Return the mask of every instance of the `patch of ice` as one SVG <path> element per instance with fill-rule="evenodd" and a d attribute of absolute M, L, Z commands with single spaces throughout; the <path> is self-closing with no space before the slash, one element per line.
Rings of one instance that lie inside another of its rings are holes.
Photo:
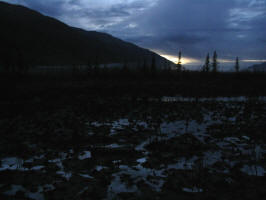
<path fill-rule="evenodd" d="M 202 98 L 184 97 L 180 96 L 170 97 L 164 96 L 166 97 L 162 97 L 161 101 L 164 102 L 195 102 L 193 101 L 204 102 L 212 101 L 221 102 L 245 102 L 249 100 L 251 98 L 243 96 L 233 97 L 224 97 L 206 98 Z M 261 96 L 256 98 L 257 100 L 265 102 L 266 101 L 266 97 L 265 96 Z"/>
<path fill-rule="evenodd" d="M 70 172 L 66 172 L 62 170 L 58 171 L 57 170 L 56 174 L 60 175 L 65 178 L 69 181 L 72 176 L 72 173 Z"/>
<path fill-rule="evenodd" d="M 91 125 L 96 127 L 100 127 L 105 124 L 100 122 L 94 121 L 96 122 L 92 122 Z"/>
<path fill-rule="evenodd" d="M 64 171 L 64 167 L 62 161 L 66 159 L 67 157 L 67 153 L 62 152 L 58 155 L 60 155 L 60 158 L 59 158 L 48 160 L 48 162 L 53 163 L 54 163 L 59 167 L 57 168 L 61 168 L 55 173 L 59 175 L 60 175 L 65 178 L 69 181 L 72 176 L 72 173 L 70 172 L 66 172 Z"/>
<path fill-rule="evenodd" d="M 147 140 L 143 142 L 135 147 L 135 150 L 138 151 L 144 151 L 145 150 L 144 146 L 146 146 L 149 142 L 149 140 Z"/>
<path fill-rule="evenodd" d="M 26 196 L 31 199 L 36 200 L 44 200 L 44 195 L 39 191 L 34 193 L 32 192 L 26 192 Z"/>
<path fill-rule="evenodd" d="M 240 139 L 236 137 L 226 137 L 225 136 L 224 141 L 229 142 L 234 144 L 238 144 L 240 141 Z"/>
<path fill-rule="evenodd" d="M 78 156 L 79 160 L 83 160 L 86 159 L 91 158 L 91 152 L 89 151 L 85 151 L 82 153 L 83 154 Z"/>
<path fill-rule="evenodd" d="M 22 159 L 15 157 L 8 157 L 10 158 L 5 158 L 1 160 L 2 164 L 1 168 L 0 166 L 0 171 L 10 170 L 25 171 L 33 170 L 34 171 L 40 170 L 44 168 L 44 166 L 34 166 L 31 168 L 22 167 L 24 163 L 29 163 L 33 162 L 33 159 L 29 159 L 25 161 Z"/>
<path fill-rule="evenodd" d="M 141 164 L 146 162 L 147 160 L 145 157 L 143 158 L 141 158 L 136 161 Z"/>
<path fill-rule="evenodd" d="M 222 157 L 222 153 L 219 151 L 212 152 L 210 151 L 206 151 L 208 152 L 204 152 L 204 156 L 203 160 L 204 158 L 203 162 L 205 162 L 202 164 L 207 164 L 205 165 L 210 166 L 217 162 L 222 160 L 221 157 Z"/>
<path fill-rule="evenodd" d="M 199 192 L 203 192 L 203 189 L 195 187 L 191 188 L 183 188 L 183 191 L 186 192 L 195 193 Z"/>
<path fill-rule="evenodd" d="M 138 151 L 144 151 L 144 155 L 145 154 L 147 155 L 148 153 L 144 147 L 155 139 L 161 140 L 165 138 L 157 136 L 153 136 L 145 140 L 135 147 L 135 150 Z"/>
<path fill-rule="evenodd" d="M 147 122 L 143 121 L 137 121 L 136 125 L 139 126 L 141 126 L 145 128 L 148 128 L 148 126 Z"/>
<path fill-rule="evenodd" d="M 152 187 L 155 191 L 160 192 L 163 185 L 164 185 L 165 181 L 162 179 L 157 179 L 159 180 L 154 180 L 151 182 L 146 180 L 146 183 Z"/>
<path fill-rule="evenodd" d="M 205 133 L 208 125 L 208 124 L 213 121 L 207 120 L 208 123 L 199 123 L 195 120 L 187 120 L 189 121 L 183 120 L 177 120 L 179 121 L 169 122 L 163 122 L 161 125 L 161 133 L 167 136 L 168 139 L 170 139 L 177 136 L 187 134 L 185 133 L 190 133 L 196 137 L 199 140 L 204 143 L 204 137 L 205 137 L 209 136 Z M 206 118 L 210 118 L 210 116 L 208 115 L 204 117 Z"/>
<path fill-rule="evenodd" d="M 246 136 L 242 136 L 242 138 L 246 140 L 250 140 L 250 137 Z"/>
<path fill-rule="evenodd" d="M 70 154 L 73 154 L 74 152 L 73 148 L 72 150 L 71 148 L 69 151 Z"/>
<path fill-rule="evenodd" d="M 195 162 L 198 158 L 197 156 L 193 156 L 191 159 L 181 158 L 177 163 L 168 165 L 169 166 L 166 168 L 171 169 L 183 170 L 192 169 L 195 163 Z"/>
<path fill-rule="evenodd" d="M 114 195 L 124 192 L 138 192 L 138 188 L 134 185 L 130 187 L 129 187 L 124 183 L 121 181 L 119 174 L 113 174 L 114 178 L 111 183 L 108 187 L 107 194 L 107 199 L 113 199 L 117 196 Z"/>
<path fill-rule="evenodd" d="M 59 153 L 61 160 L 65 160 L 67 158 L 68 154 L 69 153 L 63 152 L 61 152 Z"/>
<path fill-rule="evenodd" d="M 25 197 L 30 198 L 28 199 L 39 200 L 44 200 L 44 195 L 42 194 L 43 190 L 40 186 L 38 190 L 38 191 L 34 193 L 32 192 L 27 191 L 23 186 L 19 185 L 11 185 L 11 189 L 10 190 L 3 193 L 4 194 L 8 196 L 12 196 L 16 195 L 17 192 L 21 191 L 25 193 Z"/>
<path fill-rule="evenodd" d="M 55 158 L 57 159 L 48 160 L 48 162 L 53 163 L 55 163 L 60 169 L 64 168 L 62 162 L 63 161 L 59 158 Z"/>
<path fill-rule="evenodd" d="M 121 183 L 120 177 L 118 174 L 111 183 L 109 187 L 111 191 L 116 193 L 129 192 L 135 192 L 137 191 L 137 187 L 135 185 L 131 187 L 127 187 L 122 181 Z"/>
<path fill-rule="evenodd" d="M 100 171 L 107 168 L 108 167 L 101 166 L 97 166 L 96 165 L 95 170 Z"/>
<path fill-rule="evenodd" d="M 230 117 L 229 116 L 228 121 L 233 122 L 237 121 L 236 120 L 236 116 L 232 116 L 234 117 Z"/>
<path fill-rule="evenodd" d="M 91 131 L 89 132 L 88 133 L 89 136 L 93 136 L 95 133 Z"/>
<path fill-rule="evenodd" d="M 113 160 L 112 163 L 114 164 L 118 164 L 122 162 L 122 160 Z"/>
<path fill-rule="evenodd" d="M 92 179 L 95 178 L 87 174 L 79 174 L 79 176 L 86 178 Z"/>
<path fill-rule="evenodd" d="M 122 145 L 120 145 L 116 143 L 112 144 L 110 144 L 105 146 L 105 148 L 114 148 L 112 149 L 116 148 L 120 148 L 124 146 Z"/>
<path fill-rule="evenodd" d="M 120 130 L 124 128 L 125 126 L 129 126 L 130 123 L 129 122 L 127 118 L 121 118 L 121 119 L 114 121 L 113 122 L 111 125 L 112 127 L 110 131 L 110 135 L 112 135 L 116 134 L 116 130 Z"/>
<path fill-rule="evenodd" d="M 131 128 L 135 131 L 139 131 L 139 128 L 142 128 L 147 129 L 149 127 L 147 122 L 143 121 L 136 121 L 133 128 Z"/>
<path fill-rule="evenodd" d="M 254 165 L 250 166 L 248 165 L 244 165 L 242 169 L 240 170 L 244 173 L 249 174 L 247 175 L 260 176 L 264 176 L 264 175 L 266 172 L 266 171 L 262 166 Z"/>
<path fill-rule="evenodd" d="M 35 166 L 30 169 L 32 170 L 40 170 L 44 168 L 44 166 Z"/>
<path fill-rule="evenodd" d="M 22 159 L 15 157 L 7 157 L 9 158 L 5 158 L 1 160 L 2 166 L 0 167 L 0 171 L 9 170 L 21 170 L 19 169 L 23 170 L 23 166 L 22 168 L 24 162 L 23 159 Z"/>
<path fill-rule="evenodd" d="M 46 191 L 51 191 L 55 189 L 54 185 L 50 184 L 47 184 L 43 185 L 43 190 Z"/>
<path fill-rule="evenodd" d="M 32 158 L 25 160 L 24 163 L 30 163 L 34 162 L 34 159 Z"/>
<path fill-rule="evenodd" d="M 161 191 L 161 187 L 163 186 L 164 182 L 163 178 L 167 176 L 163 175 L 164 169 L 158 170 L 146 168 L 141 165 L 142 162 L 146 161 L 146 158 L 141 158 L 139 163 L 137 166 L 130 167 L 126 165 L 121 165 L 119 166 L 120 170 L 121 171 L 112 175 L 115 177 L 111 184 L 109 185 L 108 192 L 108 198 L 106 199 L 113 199 L 109 196 L 114 197 L 113 194 L 118 193 L 123 191 L 126 192 L 135 192 L 139 191 L 135 187 L 135 186 L 129 188 L 128 189 L 124 183 L 121 183 L 120 176 L 120 175 L 125 174 L 129 175 L 134 181 L 136 184 L 139 180 L 143 180 L 147 184 L 154 190 L 157 191 Z M 149 179 L 148 181 L 148 176 L 156 177 L 156 179 L 151 180 Z"/>
<path fill-rule="evenodd" d="M 164 180 L 163 180 L 159 178 L 167 177 L 162 174 L 164 170 L 159 170 L 149 169 L 144 167 L 140 164 L 137 165 L 132 168 L 126 165 L 120 165 L 119 167 L 121 171 L 112 175 L 116 178 L 114 178 L 108 188 L 108 198 L 106 199 L 111 199 L 116 197 L 112 195 L 123 192 L 138 192 L 138 190 L 136 186 L 128 187 L 123 183 L 122 183 L 120 179 L 120 175 L 125 174 L 130 175 L 130 176 L 134 181 L 134 183 L 136 183 L 140 180 L 144 180 L 146 184 L 150 185 L 154 190 L 159 191 L 160 191 L 162 186 L 163 186 Z M 149 176 L 155 176 L 156 180 L 151 182 L 146 178 Z M 142 162 L 145 159 L 141 159 Z"/>

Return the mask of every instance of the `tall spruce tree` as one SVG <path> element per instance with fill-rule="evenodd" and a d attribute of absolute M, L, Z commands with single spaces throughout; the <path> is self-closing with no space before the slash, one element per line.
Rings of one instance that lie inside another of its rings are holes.
<path fill-rule="evenodd" d="M 182 64 L 181 60 L 182 58 L 182 53 L 183 52 L 179 51 L 178 57 L 177 70 L 180 71 L 182 70 Z"/>
<path fill-rule="evenodd" d="M 218 65 L 217 56 L 218 58 L 217 53 L 215 50 L 213 56 L 212 70 L 213 72 L 217 72 Z"/>
<path fill-rule="evenodd" d="M 240 68 L 239 63 L 239 59 L 240 58 L 236 57 L 235 67 L 235 71 L 238 72 L 239 72 Z"/>
<path fill-rule="evenodd" d="M 210 71 L 210 61 L 209 52 L 206 57 L 206 58 L 203 71 L 208 72 Z"/>

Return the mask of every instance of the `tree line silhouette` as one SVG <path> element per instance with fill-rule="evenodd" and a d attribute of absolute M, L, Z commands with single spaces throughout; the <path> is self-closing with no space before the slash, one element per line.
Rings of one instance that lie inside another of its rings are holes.
<path fill-rule="evenodd" d="M 218 56 L 216 51 L 214 51 L 212 59 L 212 64 L 210 61 L 210 57 L 209 52 L 207 55 L 205 60 L 205 64 L 203 65 L 202 70 L 204 72 L 210 72 L 210 71 L 214 72 L 218 72 Z M 239 58 L 237 57 L 236 56 L 235 67 L 234 65 L 235 72 L 239 72 L 240 70 Z"/>
<path fill-rule="evenodd" d="M 25 74 L 29 71 L 30 67 L 29 62 L 27 62 L 24 56 L 22 51 L 19 49 L 17 48 L 13 50 L 12 53 L 8 52 L 8 50 L 5 51 L 5 50 L 0 51 L 0 72 L 5 72 L 15 74 L 21 74 L 19 75 Z"/>
<path fill-rule="evenodd" d="M 109 67 L 109 63 L 103 63 L 99 57 L 95 57 L 94 59 L 88 59 L 87 65 L 82 66 L 73 64 L 69 66 L 62 67 L 62 69 L 67 70 L 73 75 L 82 74 L 80 73 L 86 74 L 90 76 L 97 76 L 103 74 L 115 72 L 121 74 L 121 75 L 129 73 L 140 73 L 144 75 L 148 75 L 155 76 L 161 72 L 170 73 L 180 73 L 186 71 L 190 71 L 183 66 L 182 61 L 182 53 L 180 50 L 178 53 L 178 60 L 175 65 L 168 62 L 158 64 L 155 55 L 149 57 L 144 57 L 133 64 L 128 61 L 130 59 L 124 58 L 122 62 L 113 67 Z M 28 74 L 32 69 L 36 69 L 27 60 L 20 49 L 16 49 L 11 55 L 4 51 L 0 51 L 0 72 L 5 73 L 15 74 L 22 75 Z M 219 72 L 219 68 L 218 55 L 216 51 L 214 51 L 212 57 L 212 61 L 210 58 L 210 54 L 208 53 L 205 59 L 205 63 L 200 71 L 206 73 L 211 72 L 215 73 Z M 240 66 L 239 59 L 240 58 L 236 57 L 234 68 L 234 71 L 238 73 L 240 72 Z M 43 71 L 48 70 L 43 67 L 42 69 Z"/>

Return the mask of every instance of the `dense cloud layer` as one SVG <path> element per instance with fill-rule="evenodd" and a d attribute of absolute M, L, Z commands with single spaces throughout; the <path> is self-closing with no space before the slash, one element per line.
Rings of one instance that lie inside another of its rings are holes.
<path fill-rule="evenodd" d="M 105 31 L 123 39 L 133 42 L 143 47 L 149 48 L 163 54 L 176 55 L 179 50 L 183 51 L 185 56 L 198 59 L 204 57 L 209 52 L 217 50 L 220 56 L 226 59 L 232 59 L 236 56 L 240 56 L 243 59 L 265 59 L 266 55 L 266 0 L 160 0 L 36 0 L 6 0 L 4 1 L 18 3 L 39 11 L 47 15 L 55 17 L 71 25 L 83 28 L 89 30 Z"/>

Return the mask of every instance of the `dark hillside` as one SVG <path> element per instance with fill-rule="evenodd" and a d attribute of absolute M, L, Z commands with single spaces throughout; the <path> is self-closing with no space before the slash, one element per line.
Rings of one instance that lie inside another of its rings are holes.
<path fill-rule="evenodd" d="M 157 62 L 165 62 L 166 60 L 158 55 L 155 55 L 154 53 L 127 42 L 125 42 L 110 35 L 93 31 L 87 31 L 80 29 L 71 27 L 55 19 L 43 15 L 37 12 L 22 6 L 18 6 L 0 2 L 0 25 L 1 29 L 0 34 L 0 48 L 1 54 L 4 59 L 0 59 L 1 60 L 9 63 L 15 60 L 18 54 L 22 54 L 23 58 L 29 63 L 36 65 L 59 65 L 82 64 L 92 63 L 96 60 L 101 63 L 106 62 L 113 63 L 126 61 L 135 61 L 144 60 L 144 56 L 151 60 L 151 58 L 154 54 L 157 58 Z"/>

